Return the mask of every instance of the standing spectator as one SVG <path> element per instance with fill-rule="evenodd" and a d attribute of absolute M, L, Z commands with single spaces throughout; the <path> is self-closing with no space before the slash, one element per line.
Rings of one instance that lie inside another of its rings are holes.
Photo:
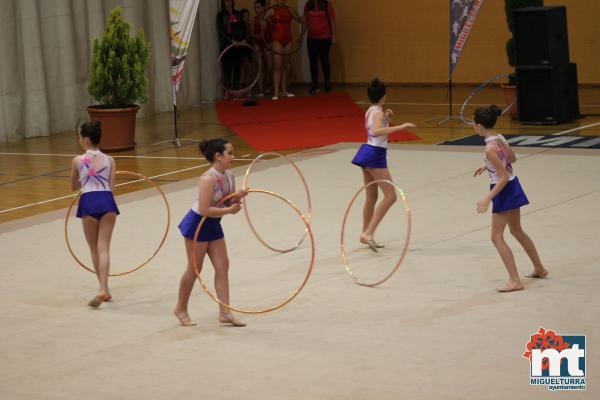
<path fill-rule="evenodd" d="M 312 83 L 309 92 L 313 94 L 319 93 L 318 76 L 318 61 L 320 60 L 324 76 L 324 88 L 327 93 L 331 90 L 330 78 L 331 72 L 329 57 L 329 53 L 332 43 L 335 43 L 336 32 L 334 8 L 328 0 L 308 0 L 305 5 L 304 9 L 303 22 L 308 26 L 307 39 L 307 48 L 309 56 L 311 77 Z"/>
<path fill-rule="evenodd" d="M 266 8 L 266 4 L 265 0 L 255 0 L 254 5 L 255 14 L 253 28 L 253 44 L 258 57 L 262 58 L 262 72 L 258 82 L 258 91 L 257 96 L 262 97 L 264 94 L 267 83 L 269 81 L 272 68 L 272 58 L 267 49 L 271 44 L 271 26 L 264 18 Z"/>
<path fill-rule="evenodd" d="M 221 0 L 221 10 L 217 16 L 217 25 L 220 48 L 221 52 L 232 43 L 235 46 L 224 54 L 222 59 L 223 77 L 223 82 L 226 87 L 235 90 L 239 90 L 242 63 L 244 56 L 243 47 L 239 46 L 245 43 L 246 32 L 245 25 L 242 14 L 234 8 L 234 0 Z"/>
<path fill-rule="evenodd" d="M 293 41 L 291 23 L 294 20 L 301 23 L 301 19 L 296 12 L 286 4 L 287 0 L 277 0 L 277 3 L 265 13 L 265 19 L 270 22 L 272 27 L 271 44 L 273 52 L 274 66 L 273 80 L 274 82 L 274 95 L 272 99 L 278 100 L 281 87 L 281 92 L 284 97 L 294 97 L 294 94 L 288 92 L 287 81 L 288 79 L 286 66 L 292 53 Z"/>
<path fill-rule="evenodd" d="M 242 72 L 242 76 L 241 80 L 244 87 L 250 86 L 256 75 L 253 71 L 253 58 L 254 56 L 252 48 L 244 46 L 241 49 L 243 56 Z M 253 42 L 252 27 L 252 22 L 249 10 L 247 9 L 240 10 L 243 20 L 245 24 L 245 37 L 244 39 L 246 43 L 252 46 Z"/>

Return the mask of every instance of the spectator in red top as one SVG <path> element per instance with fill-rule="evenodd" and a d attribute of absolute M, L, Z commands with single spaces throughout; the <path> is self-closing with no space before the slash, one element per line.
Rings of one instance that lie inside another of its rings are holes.
<path fill-rule="evenodd" d="M 331 90 L 330 79 L 331 71 L 329 57 L 329 53 L 332 43 L 335 43 L 336 30 L 334 9 L 330 2 L 326 0 L 308 0 L 305 5 L 304 9 L 303 22 L 308 26 L 307 37 L 307 46 L 309 57 L 312 84 L 309 93 L 314 94 L 319 93 L 318 78 L 318 62 L 320 61 L 324 76 L 324 88 L 327 93 Z"/>

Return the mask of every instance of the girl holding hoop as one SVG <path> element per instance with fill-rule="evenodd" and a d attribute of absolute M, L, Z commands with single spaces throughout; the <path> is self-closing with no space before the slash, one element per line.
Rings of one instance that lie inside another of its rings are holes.
<path fill-rule="evenodd" d="M 97 295 L 87 304 L 91 307 L 97 308 L 101 303 L 112 299 L 108 285 L 108 277 L 110 266 L 110 243 L 114 226 L 119 212 L 112 192 L 115 186 L 115 162 L 113 158 L 102 153 L 98 148 L 101 137 L 101 129 L 100 122 L 94 123 L 84 123 L 79 127 L 78 136 L 79 142 L 85 153 L 72 159 L 71 182 L 72 190 L 82 190 L 76 216 L 81 219 L 86 240 L 90 249 L 93 264 L 99 283 L 99 289 Z"/>
<path fill-rule="evenodd" d="M 386 85 L 376 77 L 369 84 L 367 91 L 371 106 L 365 113 L 365 125 L 368 137 L 368 141 L 360 147 L 351 163 L 361 167 L 365 186 L 373 180 L 392 180 L 387 164 L 387 152 L 388 136 L 393 133 L 404 129 L 417 127 L 411 123 L 406 123 L 396 126 L 389 126 L 393 116 L 392 110 L 388 109 L 384 112 L 382 107 L 386 99 Z M 363 210 L 363 227 L 360 242 L 369 246 L 372 251 L 377 252 L 377 248 L 383 247 L 375 242 L 374 237 L 375 231 L 388 210 L 397 200 L 395 188 L 387 184 L 374 184 L 366 188 L 366 198 Z M 380 203 L 375 207 L 378 196 L 378 187 L 382 190 L 384 197 Z"/>
<path fill-rule="evenodd" d="M 525 289 L 519 277 L 514 257 L 510 248 L 504 240 L 503 235 L 507 223 L 511 233 L 524 249 L 533 263 L 534 271 L 526 277 L 535 278 L 545 278 L 549 273 L 542 263 L 532 240 L 522 229 L 520 219 L 520 207 L 530 204 L 521 186 L 517 177 L 513 172 L 512 163 L 516 162 L 516 156 L 503 136 L 495 132 L 493 128 L 502 111 L 499 107 L 492 105 L 491 106 L 478 108 L 474 115 L 474 128 L 477 134 L 484 137 L 486 144 L 484 156 L 485 164 L 475 171 L 474 178 L 487 170 L 490 177 L 490 192 L 477 203 L 477 212 L 482 213 L 486 212 L 490 203 L 493 202 L 492 215 L 492 227 L 491 240 L 498 251 L 509 275 L 509 279 L 505 286 L 496 289 L 500 292 L 511 292 Z"/>
<path fill-rule="evenodd" d="M 214 139 L 201 142 L 199 146 L 200 151 L 211 164 L 211 168 L 200 177 L 195 204 L 180 223 L 179 228 L 183 236 L 187 255 L 187 267 L 180 280 L 178 300 L 174 313 L 182 326 L 195 326 L 188 313 L 188 306 L 190 295 L 196 280 L 196 270 L 201 271 L 204 258 L 207 253 L 215 270 L 215 288 L 218 298 L 223 302 L 229 305 L 229 283 L 228 276 L 229 262 L 224 235 L 220 222 L 222 216 L 229 214 L 237 214 L 241 209 L 241 200 L 248 192 L 244 190 L 240 191 L 226 205 L 220 201 L 230 194 L 235 192 L 235 182 L 233 174 L 227 169 L 231 168 L 234 157 L 232 143 L 222 139 Z M 243 322 L 237 320 L 229 309 L 220 304 L 219 322 L 238 326 L 246 326 Z M 193 240 L 198 226 L 203 216 L 207 217 L 198 235 L 196 249 L 196 266 L 194 266 L 192 253 L 194 248 Z"/>
<path fill-rule="evenodd" d="M 274 64 L 274 72 L 273 76 L 274 86 L 274 93 L 273 100 L 278 100 L 281 87 L 281 95 L 288 97 L 293 97 L 295 96 L 287 91 L 287 71 L 285 67 L 292 53 L 293 41 L 291 25 L 292 19 L 301 24 L 301 19 L 297 13 L 286 4 L 287 0 L 277 0 L 277 3 L 270 8 L 265 14 L 264 18 L 271 21 L 273 31 L 271 35 Z"/>

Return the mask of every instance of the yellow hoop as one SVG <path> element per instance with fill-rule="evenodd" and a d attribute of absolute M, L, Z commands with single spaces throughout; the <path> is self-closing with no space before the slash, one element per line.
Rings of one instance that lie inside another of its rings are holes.
<path fill-rule="evenodd" d="M 242 186 L 243 189 L 248 189 L 247 183 L 249 174 L 251 170 L 256 163 L 258 161 L 266 155 L 274 155 L 286 159 L 298 173 L 300 177 L 306 192 L 308 205 L 308 210 L 306 220 L 309 225 L 312 217 L 312 205 L 310 193 L 305 179 L 302 173 L 295 163 L 288 157 L 282 154 L 274 152 L 265 152 L 257 156 L 252 162 L 246 170 Z M 266 247 L 276 252 L 285 253 L 295 250 L 302 244 L 305 239 L 308 232 L 308 227 L 305 231 L 303 236 L 295 246 L 287 249 L 278 249 L 267 244 L 260 236 L 257 232 L 250 218 L 247 205 L 244 208 L 244 212 L 249 225 L 256 238 Z"/>
<path fill-rule="evenodd" d="M 156 255 L 162 247 L 166 239 L 169 230 L 171 217 L 169 204 L 165 194 L 161 188 L 145 176 L 138 173 L 127 171 L 116 171 L 115 175 L 129 175 L 144 180 L 156 188 L 160 193 L 166 206 L 167 212 L 167 222 L 164 234 L 157 249 L 154 252 L 145 262 L 127 271 L 119 273 L 109 273 L 109 276 L 121 276 L 129 274 L 140 269 L 151 261 Z M 89 272 L 96 273 L 94 269 L 87 267 L 75 254 L 70 243 L 68 233 L 68 223 L 71 211 L 75 203 L 82 193 L 81 190 L 73 199 L 67 210 L 64 227 L 64 233 L 67 247 L 70 254 L 79 265 Z"/>
<path fill-rule="evenodd" d="M 358 190 L 352 198 L 345 212 L 341 228 L 340 245 L 341 257 L 347 272 L 356 284 L 367 287 L 375 287 L 387 281 L 399 268 L 408 250 L 411 234 L 411 210 L 404 192 L 393 182 L 388 180 L 374 180 L 365 185 Z M 367 283 L 359 281 L 349 267 L 347 258 L 345 253 L 344 236 L 344 232 L 348 215 L 353 203 L 361 192 L 371 185 L 379 183 L 386 183 L 392 185 L 400 195 L 407 215 L 407 234 L 403 249 L 399 260 L 391 272 L 382 279 L 373 283 Z"/>
<path fill-rule="evenodd" d="M 212 299 L 219 304 L 233 311 L 246 314 L 260 314 L 276 310 L 287 304 L 295 298 L 305 286 L 313 270 L 315 255 L 315 247 L 313 234 L 307 219 L 293 203 L 279 194 L 270 191 L 259 189 L 247 189 L 248 193 L 262 193 L 274 196 L 286 202 L 301 218 L 306 227 L 311 243 L 311 257 L 308 270 L 301 284 L 295 292 L 288 298 L 281 303 L 268 308 L 256 310 L 244 309 L 232 306 L 223 302 L 206 286 L 201 277 L 197 264 L 196 254 L 197 240 L 201 229 L 207 217 L 203 216 L 197 228 L 193 239 L 192 256 L 192 261 L 197 278 L 202 288 L 209 296 Z M 234 192 L 220 201 L 219 203 L 225 202 L 234 196 Z"/>

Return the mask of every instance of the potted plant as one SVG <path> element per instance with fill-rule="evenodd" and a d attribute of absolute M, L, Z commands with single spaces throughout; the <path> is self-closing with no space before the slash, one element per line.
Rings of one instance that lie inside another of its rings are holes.
<path fill-rule="evenodd" d="M 543 6 L 543 0 L 505 0 L 505 10 L 508 27 L 512 34 L 514 31 L 514 20 L 512 11 L 519 8 L 541 6 Z M 510 111 L 510 115 L 512 119 L 518 119 L 518 109 L 516 101 L 516 86 L 517 84 L 516 75 L 514 72 L 509 75 L 509 80 L 508 85 L 502 85 L 505 100 L 507 104 L 514 103 Z M 508 59 L 509 65 L 514 68 L 516 65 L 516 58 L 513 39 L 511 36 L 506 43 L 506 52 Z"/>
<path fill-rule="evenodd" d="M 138 30 L 136 37 L 130 37 L 130 25 L 122 19 L 120 6 L 112 10 L 103 37 L 94 39 L 92 59 L 89 72 L 88 93 L 101 104 L 89 106 L 87 109 L 92 121 L 102 121 L 102 135 L 100 147 L 103 151 L 120 151 L 132 149 L 135 145 L 135 129 L 136 115 L 140 104 L 147 100 L 146 94 L 148 82 L 145 72 L 150 60 L 150 44 L 146 42 L 143 29 Z"/>

